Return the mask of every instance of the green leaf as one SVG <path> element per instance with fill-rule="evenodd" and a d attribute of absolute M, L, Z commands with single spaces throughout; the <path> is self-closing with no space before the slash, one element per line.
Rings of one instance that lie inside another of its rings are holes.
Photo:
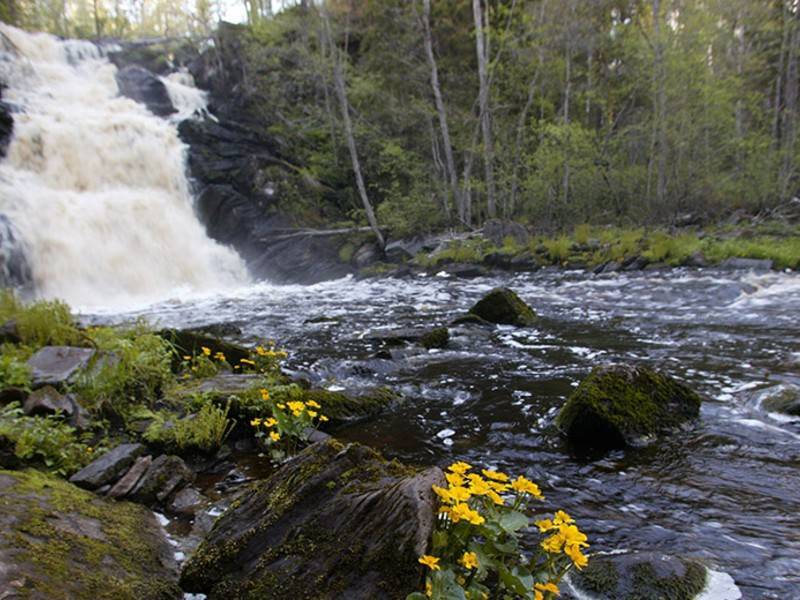
<path fill-rule="evenodd" d="M 420 592 L 414 592 L 406 596 L 406 600 L 428 600 L 427 596 L 424 594 Z"/>
<path fill-rule="evenodd" d="M 513 533 L 523 528 L 528 526 L 529 522 L 528 517 L 524 514 L 518 511 L 511 511 L 504 514 L 497 520 L 503 530 L 509 533 Z"/>

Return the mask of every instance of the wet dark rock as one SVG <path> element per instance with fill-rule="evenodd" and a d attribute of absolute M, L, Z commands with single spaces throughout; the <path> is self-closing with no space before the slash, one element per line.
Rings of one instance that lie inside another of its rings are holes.
<path fill-rule="evenodd" d="M 33 279 L 32 271 L 26 255 L 24 245 L 16 227 L 5 214 L 0 214 L 0 288 L 27 288 L 31 287 Z"/>
<path fill-rule="evenodd" d="M 763 409 L 769 412 L 773 412 L 782 413 L 787 415 L 800 417 L 800 388 L 789 386 L 779 386 L 775 389 L 771 389 L 761 393 L 761 397 L 760 404 Z"/>
<path fill-rule="evenodd" d="M 337 316 L 332 316 L 320 315 L 320 316 L 309 318 L 303 321 L 303 324 L 311 324 L 334 323 L 338 323 L 342 321 L 342 318 Z"/>
<path fill-rule="evenodd" d="M 87 489 L 94 490 L 106 484 L 115 482 L 134 462 L 137 458 L 145 453 L 145 447 L 141 444 L 133 443 L 119 445 L 98 458 L 70 477 L 70 482 Z"/>
<path fill-rule="evenodd" d="M 24 402 L 29 393 L 27 390 L 15 387 L 11 387 L 0 390 L 0 405 L 4 405 L 13 402 L 25 403 Z"/>
<path fill-rule="evenodd" d="M 226 322 L 221 323 L 216 323 L 194 328 L 191 331 L 205 335 L 208 335 L 216 338 L 231 337 L 235 337 L 242 334 L 242 329 L 234 323 Z"/>
<path fill-rule="evenodd" d="M 0 325 L 0 344 L 6 343 L 17 344 L 21 342 L 22 340 L 19 333 L 16 321 L 12 319 Z"/>
<path fill-rule="evenodd" d="M 445 273 L 454 277 L 463 278 L 473 278 L 483 276 L 487 273 L 486 269 L 480 265 L 463 263 L 451 263 L 434 269 L 438 273 Z"/>
<path fill-rule="evenodd" d="M 358 269 L 366 267 L 383 259 L 383 253 L 378 245 L 373 242 L 365 243 L 355 251 L 350 261 L 353 266 Z"/>
<path fill-rule="evenodd" d="M 177 571 L 172 549 L 152 512 L 136 504 L 109 501 L 57 478 L 32 470 L 22 471 L 0 471 L 0 494 L 3 506 L 0 516 L 0 595 L 7 598 L 66 598 L 80 600 L 103 598 L 154 600 L 179 599 L 182 594 L 176 583 Z"/>
<path fill-rule="evenodd" d="M 733 270 L 742 270 L 765 271 L 771 270 L 773 267 L 773 261 L 766 259 L 736 258 L 728 258 L 720 263 L 719 268 Z"/>
<path fill-rule="evenodd" d="M 626 271 L 634 271 L 643 270 L 649 263 L 648 259 L 643 256 L 637 256 L 628 258 L 624 261 L 621 266 L 621 270 Z"/>
<path fill-rule="evenodd" d="M 490 219 L 484 223 L 482 231 L 483 236 L 490 240 L 496 246 L 503 246 L 508 238 L 520 246 L 528 245 L 530 239 L 530 235 L 527 230 L 522 224 L 512 221 L 497 219 Z"/>
<path fill-rule="evenodd" d="M 96 353 L 95 349 L 64 346 L 46 346 L 37 351 L 26 363 L 31 369 L 32 383 L 34 388 L 49 385 L 56 387 L 62 387 L 69 383 L 72 383 L 78 374 L 89 366 Z"/>
<path fill-rule="evenodd" d="M 460 316 L 455 319 L 451 322 L 451 326 L 456 326 L 475 325 L 489 328 L 493 327 L 494 324 L 474 314 L 468 313 L 468 314 Z"/>
<path fill-rule="evenodd" d="M 152 459 L 151 455 L 137 457 L 133 464 L 117 482 L 111 487 L 107 493 L 108 496 L 114 498 L 121 498 L 127 496 L 133 489 L 150 466 Z"/>
<path fill-rule="evenodd" d="M 468 311 L 491 323 L 513 325 L 521 327 L 530 326 L 536 321 L 537 317 L 533 309 L 529 306 L 514 292 L 508 288 L 495 288 L 487 294 Z"/>
<path fill-rule="evenodd" d="M 0 158 L 5 157 L 7 148 L 13 133 L 13 120 L 11 108 L 7 103 L 0 101 Z M 2 90 L 0 90 L 0 99 L 2 96 Z"/>
<path fill-rule="evenodd" d="M 366 390 L 361 389 L 354 391 L 347 390 L 341 391 L 334 391 L 323 389 L 312 389 L 304 391 L 302 400 L 306 401 L 313 400 L 322 406 L 319 411 L 329 417 L 332 425 L 379 414 L 391 404 L 401 398 L 399 394 L 386 387 L 379 387 Z"/>
<path fill-rule="evenodd" d="M 157 333 L 163 338 L 173 344 L 179 356 L 190 355 L 201 355 L 203 347 L 209 348 L 212 356 L 219 352 L 223 353 L 228 363 L 233 366 L 239 364 L 241 360 L 250 358 L 250 351 L 244 347 L 207 334 L 200 331 L 189 330 L 163 329 Z"/>
<path fill-rule="evenodd" d="M 576 446 L 600 449 L 620 448 L 637 444 L 660 433 L 668 432 L 699 416 L 701 397 L 685 385 L 662 373 L 642 367 L 633 367 L 625 365 L 606 365 L 594 369 L 569 398 L 557 417 L 556 424 Z"/>
<path fill-rule="evenodd" d="M 637 600 L 645 598 L 661 598 L 673 600 L 693 600 L 704 590 L 707 577 L 707 570 L 703 564 L 694 559 L 671 556 L 653 552 L 641 552 L 592 557 L 587 567 L 571 575 L 570 583 L 580 591 L 599 600 Z"/>
<path fill-rule="evenodd" d="M 0 469 L 16 469 L 21 466 L 21 462 L 17 456 L 15 451 L 16 443 L 12 440 L 4 435 L 0 434 Z"/>
<path fill-rule="evenodd" d="M 194 481 L 196 475 L 184 462 L 180 457 L 172 455 L 161 455 L 152 461 L 145 472 L 127 496 L 131 500 L 150 506 L 160 505 L 168 501 L 172 494 Z"/>
<path fill-rule="evenodd" d="M 165 85 L 158 77 L 143 67 L 131 65 L 118 70 L 115 75 L 120 94 L 145 105 L 152 113 L 158 116 L 167 116 L 176 112 L 175 108 L 172 103 Z"/>
<path fill-rule="evenodd" d="M 524 252 L 512 257 L 509 264 L 509 269 L 516 272 L 533 272 L 539 270 L 540 265 L 534 258 L 530 252 Z"/>
<path fill-rule="evenodd" d="M 505 269 L 509 269 L 511 265 L 512 255 L 502 252 L 492 252 L 485 255 L 483 259 L 483 264 L 492 268 Z"/>
<path fill-rule="evenodd" d="M 433 348 L 441 349 L 446 347 L 449 342 L 449 332 L 447 327 L 438 327 L 424 334 L 419 341 L 422 346 L 427 349 L 435 349 Z"/>
<path fill-rule="evenodd" d="M 52 415 L 60 412 L 67 415 L 72 415 L 75 411 L 75 407 L 72 401 L 51 386 L 44 386 L 31 393 L 25 401 L 23 407 L 23 412 L 29 416 L 41 416 Z"/>
<path fill-rule="evenodd" d="M 180 583 L 185 591 L 208 594 L 209 600 L 242 597 L 271 597 L 364 600 L 402 597 L 417 585 L 420 575 L 417 557 L 425 552 L 435 521 L 436 502 L 430 485 L 443 481 L 442 472 L 436 467 L 418 473 L 396 462 L 387 462 L 372 450 L 358 444 L 344 445 L 332 439 L 311 446 L 286 464 L 269 479 L 255 484 L 243 493 L 232 507 L 218 519 L 210 533 L 184 567 Z"/>
<path fill-rule="evenodd" d="M 176 514 L 181 514 L 188 515 L 193 514 L 200 508 L 209 503 L 209 500 L 196 489 L 193 487 L 186 487 L 177 493 L 170 503 L 168 507 L 169 512 Z"/>
<path fill-rule="evenodd" d="M 413 255 L 406 244 L 402 240 L 388 243 L 385 249 L 385 260 L 390 263 L 401 264 L 413 259 Z"/>

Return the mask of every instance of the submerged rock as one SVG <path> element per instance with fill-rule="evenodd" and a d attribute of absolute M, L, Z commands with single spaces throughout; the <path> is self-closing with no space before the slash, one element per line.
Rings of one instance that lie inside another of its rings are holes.
<path fill-rule="evenodd" d="M 736 258 L 729 258 L 721 262 L 719 268 L 733 270 L 742 270 L 765 271 L 771 270 L 773 267 L 773 261 L 766 259 Z"/>
<path fill-rule="evenodd" d="M 433 348 L 441 349 L 446 347 L 449 342 L 449 332 L 447 327 L 438 327 L 424 334 L 420 339 L 420 344 L 427 349 L 435 349 Z"/>
<path fill-rule="evenodd" d="M 396 346 L 402 346 L 408 343 L 418 343 L 427 349 L 436 348 L 442 348 L 446 346 L 449 340 L 449 333 L 447 327 L 438 327 L 430 330 L 407 328 L 375 331 L 366 336 L 366 339 L 383 342 L 387 346 L 391 347 Z"/>
<path fill-rule="evenodd" d="M 72 382 L 78 374 L 89 366 L 96 353 L 95 349 L 66 346 L 46 346 L 37 351 L 26 363 L 30 366 L 33 387 L 40 387 L 48 385 L 60 387 Z"/>
<path fill-rule="evenodd" d="M 800 417 L 800 388 L 786 385 L 780 385 L 761 392 L 758 396 L 757 400 L 759 405 L 765 410 L 769 412 L 783 413 L 790 416 Z"/>
<path fill-rule="evenodd" d="M 373 416 L 381 412 L 394 402 L 400 399 L 400 395 L 387 387 L 379 387 L 369 390 L 361 390 L 357 392 L 341 391 L 335 391 L 323 389 L 313 389 L 305 390 L 302 399 L 306 401 L 313 400 L 321 405 L 320 412 L 328 416 L 333 424 L 359 418 Z"/>
<path fill-rule="evenodd" d="M 492 323 L 513 325 L 522 327 L 531 325 L 536 321 L 537 317 L 533 309 L 529 306 L 514 292 L 508 288 L 500 287 L 492 290 L 471 308 L 468 312 Z"/>
<path fill-rule="evenodd" d="M 403 597 L 418 584 L 420 573 L 417 557 L 425 551 L 435 520 L 436 503 L 430 486 L 443 480 L 442 472 L 435 467 L 419 473 L 397 463 L 384 461 L 376 452 L 358 444 L 344 445 L 334 440 L 328 440 L 311 446 L 286 464 L 271 477 L 250 487 L 219 520 L 184 568 L 180 581 L 185 591 L 206 593 L 210 600 L 233 598 L 312 598 L 360 600 Z"/>
<path fill-rule="evenodd" d="M 601 449 L 621 448 L 627 445 L 635 445 L 642 440 L 673 429 L 698 416 L 701 402 L 700 396 L 685 385 L 664 374 L 642 367 L 634 367 L 623 365 L 607 365 L 594 369 L 569 398 L 557 417 L 556 423 L 565 433 L 570 441 L 580 446 Z"/>
<path fill-rule="evenodd" d="M 143 67 L 133 65 L 129 65 L 116 72 L 116 79 L 120 94 L 145 105 L 152 113 L 158 116 L 167 116 L 176 112 L 164 82 L 155 75 Z"/>
<path fill-rule="evenodd" d="M 180 598 L 182 594 L 176 583 L 177 571 L 172 550 L 151 511 L 130 503 L 108 501 L 64 481 L 35 471 L 0 471 L 0 495 L 3 505 L 0 515 L 0 598 L 36 598 L 82 600 L 105 598 L 132 600 L 161 600 Z"/>
<path fill-rule="evenodd" d="M 576 573 L 570 577 L 570 584 L 579 591 L 585 593 L 598 600 L 630 600 L 651 599 L 692 600 L 702 592 L 706 584 L 707 570 L 698 560 L 649 553 L 632 553 L 592 557 L 585 569 Z"/>

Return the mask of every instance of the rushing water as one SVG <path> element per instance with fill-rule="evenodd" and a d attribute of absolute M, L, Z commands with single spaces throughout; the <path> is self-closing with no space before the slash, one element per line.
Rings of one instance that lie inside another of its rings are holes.
<path fill-rule="evenodd" d="M 548 508 L 563 507 L 578 518 L 598 550 L 648 549 L 699 557 L 734 577 L 745 598 L 790 598 L 800 589 L 800 422 L 761 411 L 756 397 L 777 385 L 800 385 L 800 329 L 796 313 L 800 300 L 800 274 L 676 271 L 593 277 L 584 273 L 549 271 L 533 274 L 462 281 L 438 277 L 356 282 L 348 279 L 307 287 L 262 285 L 218 295 L 165 302 L 134 313 L 95 316 L 103 321 L 145 316 L 165 324 L 187 326 L 224 322 L 240 326 L 244 340 L 274 339 L 292 351 L 288 365 L 331 387 L 365 387 L 386 383 L 402 390 L 407 400 L 387 414 L 336 432 L 342 437 L 367 443 L 393 456 L 421 464 L 444 464 L 456 458 L 530 475 L 543 484 Z M 706 395 L 700 421 L 692 429 L 646 447 L 592 458 L 574 456 L 551 426 L 559 406 L 593 365 L 606 361 L 644 364 L 668 371 Z M 542 315 L 541 323 L 533 328 L 453 329 L 450 347 L 445 351 L 400 350 L 392 360 L 373 358 L 381 343 L 369 340 L 374 331 L 392 327 L 431 327 L 451 321 L 490 288 L 500 284 L 511 286 Z"/>
<path fill-rule="evenodd" d="M 0 81 L 8 85 L 3 98 L 15 108 L 14 133 L 6 158 L 0 165 L 0 214 L 6 214 L 20 234 L 32 270 L 37 294 L 48 297 L 57 296 L 74 303 L 110 303 L 163 297 L 179 288 L 190 290 L 219 288 L 247 280 L 243 264 L 234 252 L 211 241 L 195 217 L 184 167 L 184 147 L 177 135 L 175 120 L 188 117 L 206 105 L 202 92 L 187 86 L 185 74 L 163 79 L 170 97 L 178 110 L 174 120 L 165 120 L 152 115 L 144 106 L 119 95 L 114 66 L 105 58 L 102 49 L 88 42 L 62 41 L 47 34 L 29 34 L 0 23 Z"/>

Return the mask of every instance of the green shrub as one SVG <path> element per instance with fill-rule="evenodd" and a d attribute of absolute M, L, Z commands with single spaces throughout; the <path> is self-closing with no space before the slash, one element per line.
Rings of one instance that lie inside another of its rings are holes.
<path fill-rule="evenodd" d="M 575 227 L 573 235 L 575 242 L 582 245 L 587 243 L 591 237 L 592 233 L 592 229 L 590 225 L 586 224 L 580 224 Z"/>
<path fill-rule="evenodd" d="M 126 408 L 133 404 L 144 403 L 152 404 L 159 396 L 163 388 L 174 379 L 171 369 L 171 364 L 174 350 L 171 344 L 158 335 L 147 333 L 140 326 L 131 330 L 120 330 L 108 328 L 91 329 L 87 333 L 105 355 L 100 357 L 100 366 L 83 377 L 78 386 L 82 397 L 98 405 L 107 401 L 119 412 L 124 413 Z"/>
<path fill-rule="evenodd" d="M 178 420 L 174 414 L 166 413 L 157 413 L 154 421 L 148 428 L 144 435 L 145 440 L 182 453 L 193 452 L 212 453 L 219 449 L 235 425 L 235 421 L 228 418 L 230 406 L 230 401 L 222 408 L 216 406 L 206 398 L 200 397 L 196 399 L 203 405 L 198 412 Z"/>
<path fill-rule="evenodd" d="M 21 388 L 26 390 L 30 389 L 31 377 L 30 369 L 26 363 L 21 361 L 13 354 L 4 352 L 0 357 L 0 389 L 12 387 Z"/>
<path fill-rule="evenodd" d="M 543 244 L 547 250 L 548 256 L 553 263 L 560 263 L 564 261 L 569 257 L 572 244 L 571 240 L 566 236 L 560 236 L 560 237 L 543 240 Z"/>
<path fill-rule="evenodd" d="M 50 471 L 66 476 L 70 475 L 92 461 L 99 452 L 82 441 L 75 429 L 68 425 L 61 416 L 29 417 L 24 415 L 19 403 L 12 403 L 0 409 L 0 434 L 13 442 L 15 455 L 22 461 L 40 464 Z"/>
<path fill-rule="evenodd" d="M 15 320 L 18 332 L 23 344 L 37 348 L 47 345 L 85 345 L 87 341 L 76 326 L 71 315 L 68 305 L 58 300 L 48 301 L 38 301 L 27 305 L 18 300 L 11 290 L 1 290 L 0 295 L 0 323 L 11 319 Z"/>

